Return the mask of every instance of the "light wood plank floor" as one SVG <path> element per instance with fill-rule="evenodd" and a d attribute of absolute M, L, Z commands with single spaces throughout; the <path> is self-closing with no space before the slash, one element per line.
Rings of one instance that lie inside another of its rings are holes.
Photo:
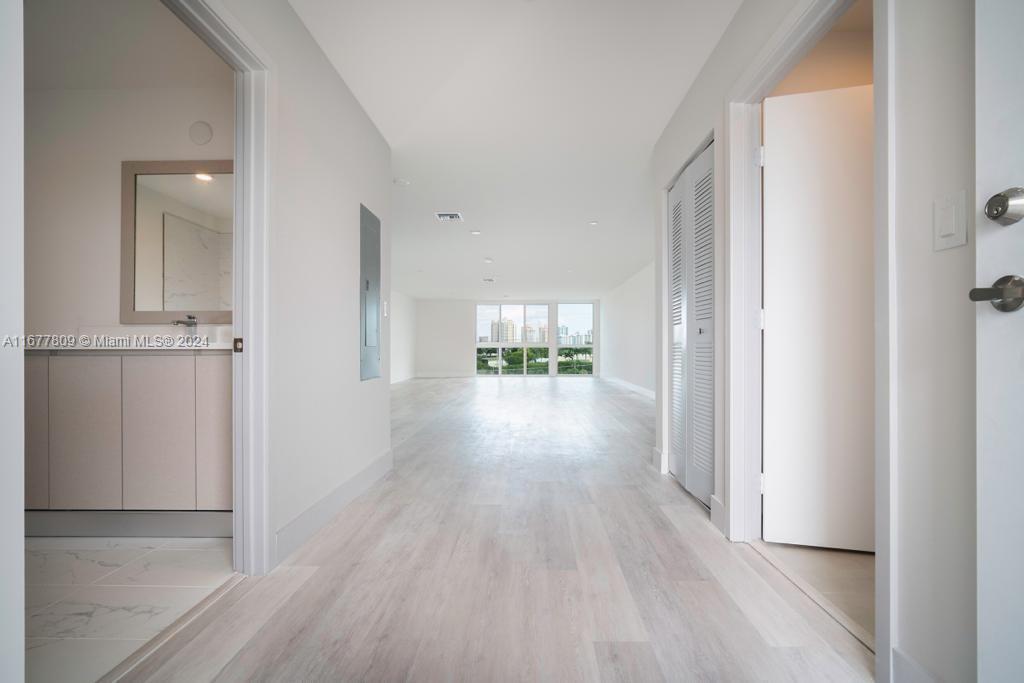
<path fill-rule="evenodd" d="M 594 680 L 847 681 L 871 678 L 872 655 L 749 546 L 727 542 L 711 525 L 706 510 L 647 464 L 654 433 L 654 402 L 614 384 L 590 378 L 483 378 L 450 380 L 414 380 L 393 387 L 393 443 L 396 468 L 270 576 L 246 580 L 127 677 L 131 680 L 320 681 L 551 681 Z"/>

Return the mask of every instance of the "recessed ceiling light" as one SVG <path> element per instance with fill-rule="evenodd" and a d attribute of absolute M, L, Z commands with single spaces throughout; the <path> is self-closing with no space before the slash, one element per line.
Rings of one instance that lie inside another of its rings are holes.
<path fill-rule="evenodd" d="M 569 269 L 568 268 L 567 273 L 572 274 L 574 272 L 573 269 Z"/>
<path fill-rule="evenodd" d="M 596 221 L 589 221 L 588 224 L 589 226 L 594 227 L 598 226 L 598 221 L 594 220 Z"/>
<path fill-rule="evenodd" d="M 481 235 L 481 231 L 479 230 L 472 230 L 471 229 L 470 234 L 474 236 L 478 236 Z"/>
<path fill-rule="evenodd" d="M 494 263 L 494 259 L 490 257 L 486 257 L 482 260 L 487 264 L 492 264 Z"/>
<path fill-rule="evenodd" d="M 494 277 L 485 277 L 482 279 L 484 283 L 492 284 L 496 281 Z"/>
<path fill-rule="evenodd" d="M 407 187 L 412 183 L 410 181 L 404 178 L 399 178 L 397 177 L 393 179 L 393 183 L 398 186 Z"/>
<path fill-rule="evenodd" d="M 198 173 L 194 175 L 195 179 L 202 182 L 210 182 L 214 179 L 212 175 L 204 173 Z"/>

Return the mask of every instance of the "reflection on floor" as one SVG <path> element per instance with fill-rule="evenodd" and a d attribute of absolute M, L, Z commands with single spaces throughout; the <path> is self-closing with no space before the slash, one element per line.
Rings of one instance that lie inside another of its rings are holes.
<path fill-rule="evenodd" d="M 232 575 L 230 538 L 169 539 L 165 538 L 81 538 L 27 538 L 25 557 L 26 600 L 26 676 L 28 681 L 95 681 L 209 595 Z"/>
<path fill-rule="evenodd" d="M 874 639 L 874 553 L 857 552 L 772 543 L 765 543 L 766 548 L 787 569 L 802 579 Z"/>

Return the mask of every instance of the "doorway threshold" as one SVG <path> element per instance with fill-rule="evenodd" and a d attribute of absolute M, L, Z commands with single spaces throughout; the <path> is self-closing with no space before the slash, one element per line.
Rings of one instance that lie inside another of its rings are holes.
<path fill-rule="evenodd" d="M 752 540 L 748 544 L 801 591 L 820 607 L 841 626 L 873 653 L 875 653 L 875 638 L 869 631 L 851 617 L 802 576 L 792 567 L 784 561 L 762 540 Z"/>

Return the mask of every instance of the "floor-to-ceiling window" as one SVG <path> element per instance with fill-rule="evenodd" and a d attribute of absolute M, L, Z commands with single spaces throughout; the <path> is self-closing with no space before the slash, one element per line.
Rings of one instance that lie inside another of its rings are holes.
<path fill-rule="evenodd" d="M 594 327 L 594 305 L 589 303 L 558 304 L 558 352 L 557 375 L 593 375 Z"/>
<path fill-rule="evenodd" d="M 500 305 L 477 305 L 477 312 L 476 333 L 477 337 L 476 360 L 477 375 L 499 375 L 500 361 L 499 353 L 500 335 Z"/>
<path fill-rule="evenodd" d="M 476 333 L 476 375 L 592 375 L 594 371 L 594 303 L 515 303 L 485 304 L 477 304 Z M 553 334 L 549 331 L 557 324 L 558 334 Z"/>

